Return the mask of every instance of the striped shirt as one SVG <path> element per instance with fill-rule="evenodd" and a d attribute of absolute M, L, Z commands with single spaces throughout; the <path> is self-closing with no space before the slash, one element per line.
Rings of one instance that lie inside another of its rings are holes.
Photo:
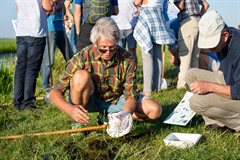
<path fill-rule="evenodd" d="M 179 16 L 179 20 L 181 21 L 186 18 L 190 16 L 199 16 L 200 18 L 201 14 L 200 7 L 199 5 L 203 5 L 203 2 L 206 0 L 185 0 L 184 5 L 184 9 L 180 11 L 179 15 L 177 16 Z"/>
<path fill-rule="evenodd" d="M 93 83 L 95 88 L 94 93 L 98 98 L 102 99 L 107 102 L 115 104 L 118 100 L 121 95 L 124 94 L 126 100 L 129 99 L 136 99 L 137 94 L 136 89 L 136 62 L 132 54 L 122 48 L 118 46 L 114 56 L 110 62 L 106 64 L 101 58 L 99 53 L 97 49 L 94 45 L 90 45 L 79 52 L 71 59 L 68 62 L 65 68 L 65 70 L 62 76 L 56 83 L 53 88 L 54 89 L 59 91 L 63 93 L 70 87 L 70 80 L 75 72 L 75 71 L 80 70 L 85 70 L 89 72 L 92 78 Z"/>
<path fill-rule="evenodd" d="M 168 32 L 166 27 L 165 24 L 166 23 L 160 8 L 159 6 L 152 7 L 146 6 L 142 6 L 140 13 L 139 18 L 134 30 L 134 37 L 140 46 L 146 52 L 147 52 L 152 49 L 153 45 L 153 42 L 159 44 L 174 44 L 176 40 L 174 35 L 170 32 Z"/>

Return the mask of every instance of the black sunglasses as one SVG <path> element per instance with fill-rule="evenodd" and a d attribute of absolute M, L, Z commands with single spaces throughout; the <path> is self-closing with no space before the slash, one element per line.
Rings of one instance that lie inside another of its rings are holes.
<path fill-rule="evenodd" d="M 117 49 L 117 47 L 110 49 L 104 49 L 98 48 L 98 51 L 103 54 L 107 52 L 108 51 L 111 53 L 115 52 Z"/>

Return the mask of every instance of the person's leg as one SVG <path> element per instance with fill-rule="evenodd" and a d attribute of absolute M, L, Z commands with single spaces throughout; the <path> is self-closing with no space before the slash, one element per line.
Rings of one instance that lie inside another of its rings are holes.
<path fill-rule="evenodd" d="M 198 28 L 198 24 L 199 18 L 192 17 L 191 23 L 192 21 L 192 26 L 193 30 L 191 36 L 192 49 L 191 66 L 189 67 L 194 68 L 198 68 L 199 66 L 199 59 L 200 49 L 198 47 L 198 32 L 199 32 Z"/>
<path fill-rule="evenodd" d="M 56 37 L 56 45 L 60 50 L 66 62 L 73 56 L 73 52 L 71 48 L 71 46 L 67 37 L 66 38 L 66 34 L 65 31 L 57 31 L 56 34 L 57 32 Z M 54 64 L 54 61 L 53 62 Z"/>
<path fill-rule="evenodd" d="M 88 102 L 89 96 L 94 90 L 94 86 L 90 75 L 87 71 L 83 70 L 79 70 L 75 72 L 71 80 L 70 90 L 71 100 L 73 104 L 79 104 L 85 107 L 87 107 L 86 106 Z"/>
<path fill-rule="evenodd" d="M 118 44 L 119 46 L 125 49 L 126 49 L 126 39 L 125 32 L 124 31 L 126 30 L 120 30 L 120 36 L 121 38 Z"/>
<path fill-rule="evenodd" d="M 35 101 L 35 97 L 36 83 L 37 79 L 40 69 L 42 61 L 44 50 L 46 43 L 46 37 L 37 38 L 31 37 L 30 37 L 28 41 L 29 47 L 28 45 L 28 50 L 27 63 L 25 80 L 24 89 L 24 105 L 26 106 L 30 104 L 30 105 Z"/>
<path fill-rule="evenodd" d="M 143 120 L 154 120 L 160 117 L 162 110 L 160 104 L 154 100 L 148 97 L 144 97 L 144 95 L 140 94 L 138 94 L 136 111 L 132 114 L 133 119 L 142 121 Z M 107 103 L 103 101 L 98 104 L 100 104 L 100 108 L 105 108 L 105 111 L 108 113 L 114 113 L 119 112 L 124 110 L 124 107 L 126 102 L 124 96 L 122 95 L 119 99 L 117 103 L 118 104 L 115 104 Z"/>
<path fill-rule="evenodd" d="M 190 100 L 190 105 L 191 107 L 197 114 L 202 115 L 205 122 L 205 125 L 216 124 L 222 127 L 224 125 L 228 127 L 237 131 L 239 131 L 240 129 L 240 110 L 239 105 L 240 107 L 240 101 L 236 100 L 232 100 L 212 93 L 204 95 L 194 95 Z"/>
<path fill-rule="evenodd" d="M 215 124 L 222 126 L 224 125 L 228 127 L 236 130 L 240 130 L 240 102 L 237 100 L 232 100 L 212 93 L 208 93 L 210 94 L 200 95 L 194 94 L 192 98 L 190 100 L 190 107 L 198 114 L 203 116 L 206 125 Z M 198 80 L 200 80 L 221 84 L 225 84 L 224 78 L 223 74 L 220 74 L 216 72 L 212 72 L 204 70 L 198 69 L 193 69 L 189 70 L 186 76 L 186 81 L 188 85 Z"/>
<path fill-rule="evenodd" d="M 154 68 L 153 63 L 153 55 L 152 57 L 153 52 L 153 48 L 147 53 L 146 54 L 142 48 L 141 51 L 142 49 L 142 54 L 143 70 L 143 94 L 146 96 L 150 96 L 152 91 L 153 81 Z"/>
<path fill-rule="evenodd" d="M 147 98 L 140 94 L 138 95 L 138 99 L 136 111 L 132 116 L 133 116 L 133 119 L 138 120 L 155 120 L 160 117 L 161 113 L 162 113 L 162 109 L 160 104 L 156 101 L 150 98 Z"/>
<path fill-rule="evenodd" d="M 50 65 L 52 68 L 54 59 L 54 55 L 56 48 L 56 32 L 49 32 L 48 34 L 49 44 L 47 43 L 45 47 L 43 59 L 41 68 L 42 78 L 42 89 L 45 89 L 50 88 L 50 82 L 49 84 L 50 74 Z M 51 62 L 49 65 L 49 53 L 50 55 Z M 48 49 L 49 46 L 49 51 Z M 49 52 L 50 50 L 50 54 Z"/>
<path fill-rule="evenodd" d="M 74 54 L 76 54 L 77 51 L 76 46 L 76 31 L 75 26 L 74 24 L 71 28 L 70 37 L 69 38 L 69 42 L 70 42 L 73 53 Z"/>
<path fill-rule="evenodd" d="M 161 78 L 162 68 L 162 56 L 161 45 L 159 44 L 153 43 L 153 66 L 154 68 L 153 75 L 154 73 L 153 78 L 153 82 L 152 89 L 155 91 L 159 91 L 161 90 L 162 76 Z"/>
<path fill-rule="evenodd" d="M 127 37 L 126 37 L 128 49 L 133 55 L 136 59 L 137 62 L 137 56 L 136 51 L 137 43 L 134 37 L 133 36 L 133 29 L 128 29 L 130 30 L 126 30 L 127 34 Z"/>
<path fill-rule="evenodd" d="M 94 25 L 87 23 L 86 23 L 82 25 L 80 29 L 81 29 L 79 36 L 77 38 L 77 50 L 79 51 L 84 48 L 87 47 L 87 46 L 92 44 L 92 42 L 90 40 L 90 34 L 92 29 Z"/>
<path fill-rule="evenodd" d="M 27 61 L 27 55 L 28 53 L 26 41 L 26 37 L 18 37 L 16 38 L 17 42 L 17 62 L 14 75 L 14 105 L 20 109 L 23 101 L 24 99 L 24 83 L 26 71 Z"/>
<path fill-rule="evenodd" d="M 180 68 L 179 66 L 180 71 L 178 75 L 177 89 L 178 88 L 185 88 L 186 83 L 184 79 L 186 75 L 186 72 L 191 68 L 191 64 L 192 66 L 196 66 L 198 65 L 198 61 L 197 57 L 199 53 L 199 50 L 198 53 L 197 50 L 198 49 L 194 49 L 195 46 L 193 45 L 197 43 L 196 41 L 198 33 L 198 25 L 196 24 L 196 20 L 190 19 L 192 18 L 188 18 L 182 21 L 181 24 L 180 30 L 178 36 L 179 53 L 180 61 Z M 192 61 L 192 57 L 194 57 L 193 63 Z M 192 53 L 195 52 L 197 52 L 197 53 Z"/>

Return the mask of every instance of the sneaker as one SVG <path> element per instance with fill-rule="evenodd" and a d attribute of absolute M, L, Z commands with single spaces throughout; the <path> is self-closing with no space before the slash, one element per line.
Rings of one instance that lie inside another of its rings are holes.
<path fill-rule="evenodd" d="M 107 115 L 101 112 L 99 112 L 99 115 L 97 117 L 97 123 L 100 125 L 107 124 L 108 123 L 108 119 Z"/>
<path fill-rule="evenodd" d="M 44 99 L 47 104 L 50 104 L 51 102 L 49 98 L 49 92 L 46 92 Z"/>
<path fill-rule="evenodd" d="M 222 133 L 235 133 L 236 131 L 235 130 L 230 128 L 226 126 L 224 126 L 222 127 L 216 124 L 209 124 L 211 125 L 207 125 L 206 128 L 209 130 L 214 131 L 218 131 Z"/>

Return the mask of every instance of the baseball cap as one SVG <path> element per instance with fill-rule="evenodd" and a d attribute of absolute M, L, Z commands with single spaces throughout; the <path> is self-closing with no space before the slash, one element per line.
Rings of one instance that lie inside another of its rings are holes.
<path fill-rule="evenodd" d="M 207 11 L 201 18 L 199 22 L 199 32 L 198 47 L 204 49 L 210 49 L 216 47 L 220 41 L 221 33 L 225 26 L 225 23 L 221 15 L 215 10 L 210 10 L 212 11 Z"/>

